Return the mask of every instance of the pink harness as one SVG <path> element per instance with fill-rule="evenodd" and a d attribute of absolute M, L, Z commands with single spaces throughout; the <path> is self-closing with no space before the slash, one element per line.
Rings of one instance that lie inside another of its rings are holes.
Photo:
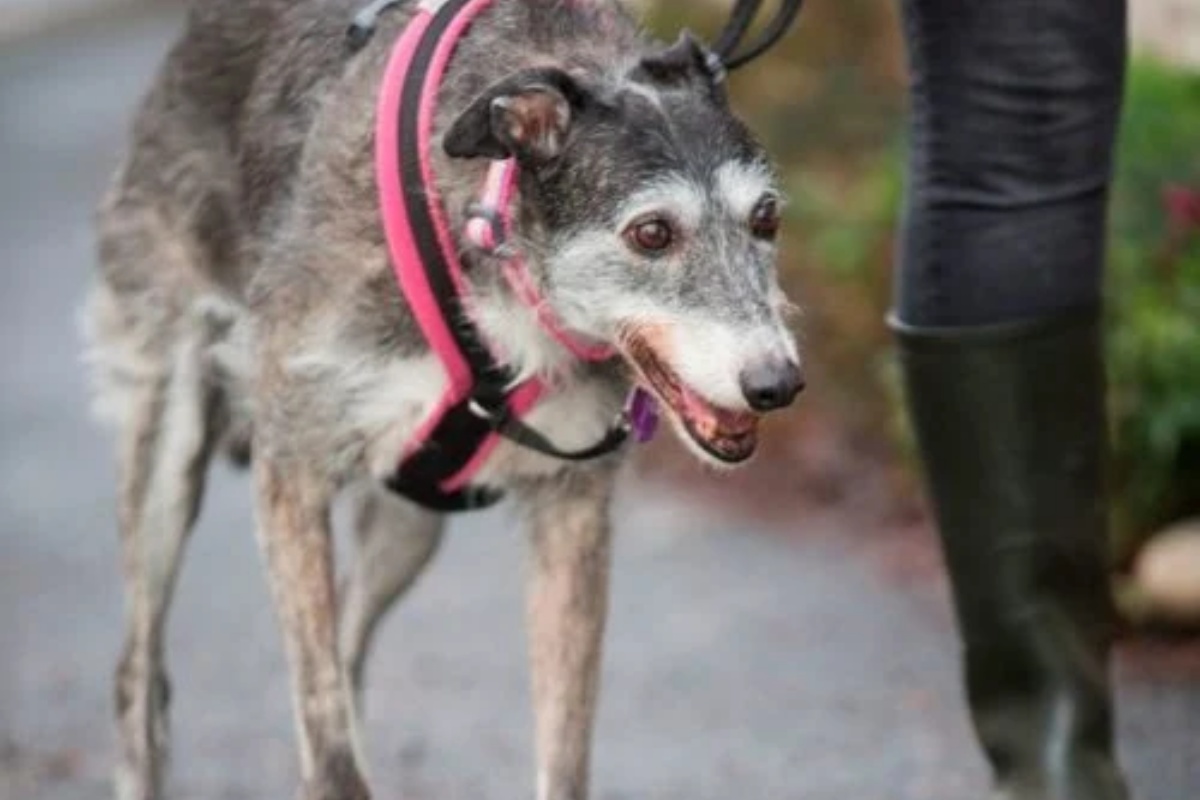
<path fill-rule="evenodd" d="M 503 437 L 548 455 L 571 460 L 595 458 L 618 449 L 632 431 L 643 442 L 654 434 L 656 415 L 654 401 L 642 390 L 634 389 L 623 412 L 602 442 L 584 451 L 560 451 L 521 421 L 550 390 L 541 380 L 531 379 L 513 387 L 507 370 L 496 361 L 481 334 L 461 308 L 468 290 L 462 264 L 436 187 L 430 157 L 437 91 L 456 45 L 470 24 L 494 0 L 424 0 L 394 46 L 384 77 L 377 110 L 376 168 L 383 228 L 397 281 L 426 339 L 445 367 L 448 385 L 438 403 L 406 447 L 390 487 L 421 504 L 441 511 L 468 510 L 493 504 L 501 495 L 494 490 L 469 484 Z M 512 205 L 518 182 L 518 165 L 510 159 L 492 163 L 463 235 L 468 243 L 487 253 L 497 254 L 511 232 Z M 567 331 L 542 297 L 522 258 L 513 254 L 504 259 L 502 270 L 507 283 L 550 336 L 580 360 L 598 362 L 614 357 L 612 348 L 587 342 Z M 391 2 L 377 3 L 376 13 Z"/>

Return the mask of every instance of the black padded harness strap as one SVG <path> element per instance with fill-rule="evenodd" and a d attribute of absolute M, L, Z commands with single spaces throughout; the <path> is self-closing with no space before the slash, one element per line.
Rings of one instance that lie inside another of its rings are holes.
<path fill-rule="evenodd" d="M 477 330 L 462 309 L 459 295 L 435 232 L 435 223 L 429 208 L 429 199 L 421 168 L 424 158 L 419 149 L 419 126 L 421 102 L 424 95 L 428 68 L 442 35 L 461 9 L 472 0 L 448 0 L 433 18 L 415 54 L 413 63 L 405 80 L 401 103 L 399 147 L 403 186 L 413 234 L 425 268 L 425 272 L 442 317 L 448 322 L 451 334 L 477 380 L 484 381 L 490 379 L 495 387 L 503 387 L 510 377 L 495 362 Z"/>
<path fill-rule="evenodd" d="M 399 160 L 413 235 L 438 307 L 476 382 L 475 391 L 489 399 L 489 408 L 508 409 L 504 388 L 510 377 L 497 365 L 482 341 L 478 331 L 463 312 L 458 293 L 436 235 L 421 168 L 422 155 L 419 151 L 419 114 L 430 62 L 447 27 L 470 0 L 450 0 L 437 11 L 419 45 L 404 84 L 400 108 Z M 484 508 L 497 502 L 503 495 L 499 491 L 469 487 L 452 493 L 444 492 L 440 485 L 466 468 L 492 430 L 488 420 L 471 411 L 469 397 L 447 411 L 419 449 L 404 461 L 389 480 L 387 486 L 421 505 L 440 511 L 462 511 Z"/>

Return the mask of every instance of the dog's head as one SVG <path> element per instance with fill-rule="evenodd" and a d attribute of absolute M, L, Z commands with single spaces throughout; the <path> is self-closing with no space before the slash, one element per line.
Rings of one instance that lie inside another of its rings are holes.
<path fill-rule="evenodd" d="M 719 79 L 702 47 L 686 34 L 675 46 L 642 59 L 619 75 L 580 74 L 553 67 L 522 71 L 492 86 L 460 115 L 444 136 L 445 151 L 453 157 L 517 158 L 522 167 L 522 211 L 517 232 L 541 280 L 546 300 L 570 328 L 615 346 L 668 409 L 673 425 L 703 458 L 727 465 L 744 461 L 756 451 L 758 416 L 789 404 L 803 386 L 796 344 L 783 320 L 786 301 L 776 278 L 776 250 L 781 201 L 772 170 L 760 146 L 729 108 Z"/>

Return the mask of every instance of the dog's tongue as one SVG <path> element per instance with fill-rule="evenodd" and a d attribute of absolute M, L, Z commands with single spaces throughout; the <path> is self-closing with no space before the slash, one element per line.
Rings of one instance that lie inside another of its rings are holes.
<path fill-rule="evenodd" d="M 752 413 L 718 408 L 685 388 L 682 393 L 683 411 L 694 433 L 710 441 L 724 440 L 744 437 L 753 433 L 757 426 L 758 416 Z"/>

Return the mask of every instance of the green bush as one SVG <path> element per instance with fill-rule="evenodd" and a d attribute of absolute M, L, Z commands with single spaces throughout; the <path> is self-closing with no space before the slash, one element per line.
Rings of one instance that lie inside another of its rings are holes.
<path fill-rule="evenodd" d="M 1172 186 L 1181 200 L 1191 191 L 1200 194 L 1200 75 L 1141 60 L 1131 69 L 1118 154 L 1118 169 L 1113 193 L 1111 254 L 1107 288 L 1110 318 L 1108 345 L 1115 458 L 1115 487 L 1118 493 L 1116 525 L 1118 555 L 1127 557 L 1142 539 L 1160 525 L 1200 511 L 1200 234 L 1200 220 L 1172 219 L 1163 196 Z"/>

